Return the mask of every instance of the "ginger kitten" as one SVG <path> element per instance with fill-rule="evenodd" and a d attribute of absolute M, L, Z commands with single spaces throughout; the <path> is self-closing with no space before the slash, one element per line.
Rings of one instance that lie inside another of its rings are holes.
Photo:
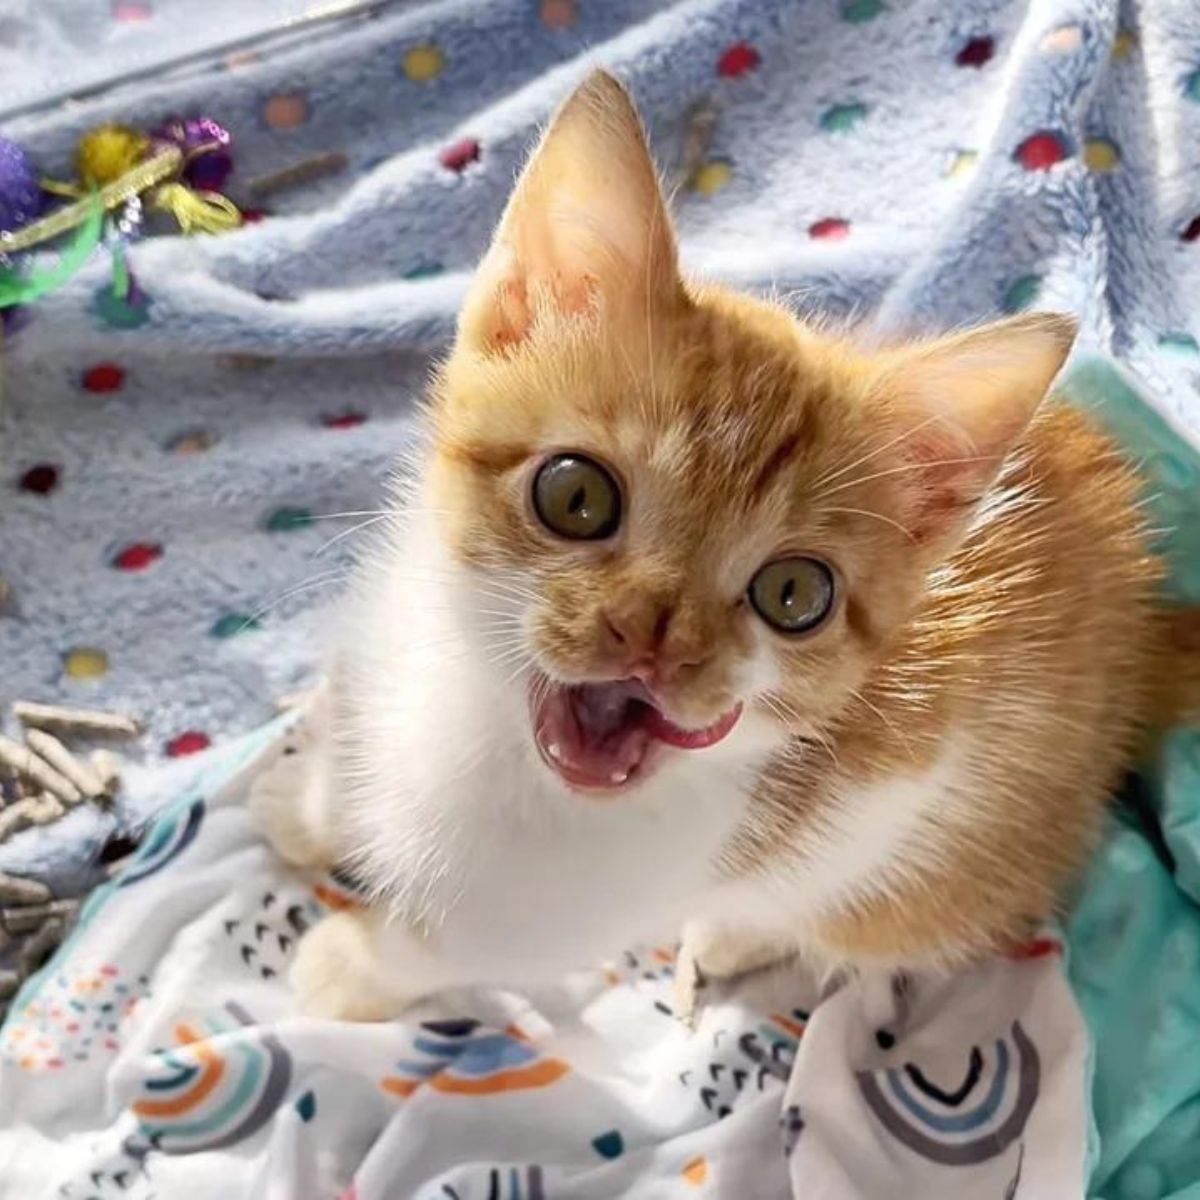
<path fill-rule="evenodd" d="M 1113 445 L 1077 411 L 1042 399 L 1071 347 L 1074 325 L 1062 316 L 1034 315 L 873 353 L 807 328 L 777 304 L 682 280 L 670 221 L 634 107 L 613 78 L 597 73 L 566 103 L 525 169 L 462 311 L 457 342 L 431 393 L 429 451 L 414 492 L 363 561 L 310 747 L 261 779 L 252 802 L 285 856 L 305 864 L 348 865 L 369 894 L 368 908 L 331 915 L 304 938 L 292 976 L 308 1011 L 355 1018 L 389 1017 L 407 1001 L 449 984 L 534 982 L 609 955 L 637 938 L 673 938 L 686 923 L 685 954 L 720 974 L 796 951 L 836 964 L 945 965 L 1005 947 L 1047 917 L 1095 838 L 1107 801 L 1151 718 L 1165 633 L 1153 599 L 1160 574 L 1135 503 L 1139 484 Z"/>

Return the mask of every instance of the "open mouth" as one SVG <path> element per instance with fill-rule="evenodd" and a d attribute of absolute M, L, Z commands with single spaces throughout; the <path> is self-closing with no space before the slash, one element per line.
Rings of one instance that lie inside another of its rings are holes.
<path fill-rule="evenodd" d="M 742 713 L 740 702 L 706 728 L 689 730 L 670 721 L 658 706 L 652 693 L 638 680 L 626 679 L 566 686 L 556 684 L 535 686 L 531 694 L 531 713 L 535 743 L 547 765 L 569 785 L 580 789 L 613 791 L 628 787 L 647 775 L 659 745 L 686 750 L 704 749 L 721 741 L 732 731 Z"/>

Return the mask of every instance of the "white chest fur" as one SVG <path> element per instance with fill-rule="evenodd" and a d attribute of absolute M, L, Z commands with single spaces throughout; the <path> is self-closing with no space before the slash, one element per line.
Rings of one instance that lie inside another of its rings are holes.
<path fill-rule="evenodd" d="M 425 923 L 440 954 L 472 975 L 503 982 L 558 975 L 566 968 L 592 963 L 639 938 L 672 940 L 712 880 L 711 861 L 744 814 L 749 787 L 775 736 L 766 723 L 747 717 L 728 739 L 706 751 L 672 752 L 647 783 L 631 794 L 605 800 L 572 793 L 542 764 L 531 740 L 524 679 L 512 676 L 512 663 L 496 663 L 471 630 L 471 579 L 443 552 L 434 534 L 417 526 L 406 534 L 406 552 L 368 582 L 352 613 L 341 676 L 339 799 L 348 843 L 365 874 L 408 919 Z"/>

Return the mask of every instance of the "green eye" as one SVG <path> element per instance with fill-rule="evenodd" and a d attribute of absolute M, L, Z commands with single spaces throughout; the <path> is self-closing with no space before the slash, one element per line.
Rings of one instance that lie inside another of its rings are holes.
<path fill-rule="evenodd" d="M 533 487 L 533 504 L 538 517 L 548 529 L 562 537 L 574 540 L 601 540 L 617 532 L 622 515 L 620 490 L 610 473 L 596 462 L 582 455 L 569 453 L 551 457 L 538 470 Z"/>
<path fill-rule="evenodd" d="M 819 626 L 833 610 L 835 596 L 834 574 L 825 563 L 811 557 L 794 557 L 771 562 L 760 569 L 752 580 L 748 590 L 748 597 L 756 612 L 773 628 L 785 634 L 807 633 Z"/>

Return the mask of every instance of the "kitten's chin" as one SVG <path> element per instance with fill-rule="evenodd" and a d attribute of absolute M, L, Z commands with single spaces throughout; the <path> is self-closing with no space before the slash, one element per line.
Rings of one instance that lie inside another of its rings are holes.
<path fill-rule="evenodd" d="M 563 686 L 540 676 L 530 688 L 530 714 L 534 741 L 546 766 L 575 791 L 610 795 L 630 790 L 649 778 L 668 754 L 708 748 L 723 740 L 735 727 L 743 711 L 740 702 L 703 729 L 687 729 L 672 722 L 662 711 L 651 692 L 638 680 L 624 679 Z"/>

